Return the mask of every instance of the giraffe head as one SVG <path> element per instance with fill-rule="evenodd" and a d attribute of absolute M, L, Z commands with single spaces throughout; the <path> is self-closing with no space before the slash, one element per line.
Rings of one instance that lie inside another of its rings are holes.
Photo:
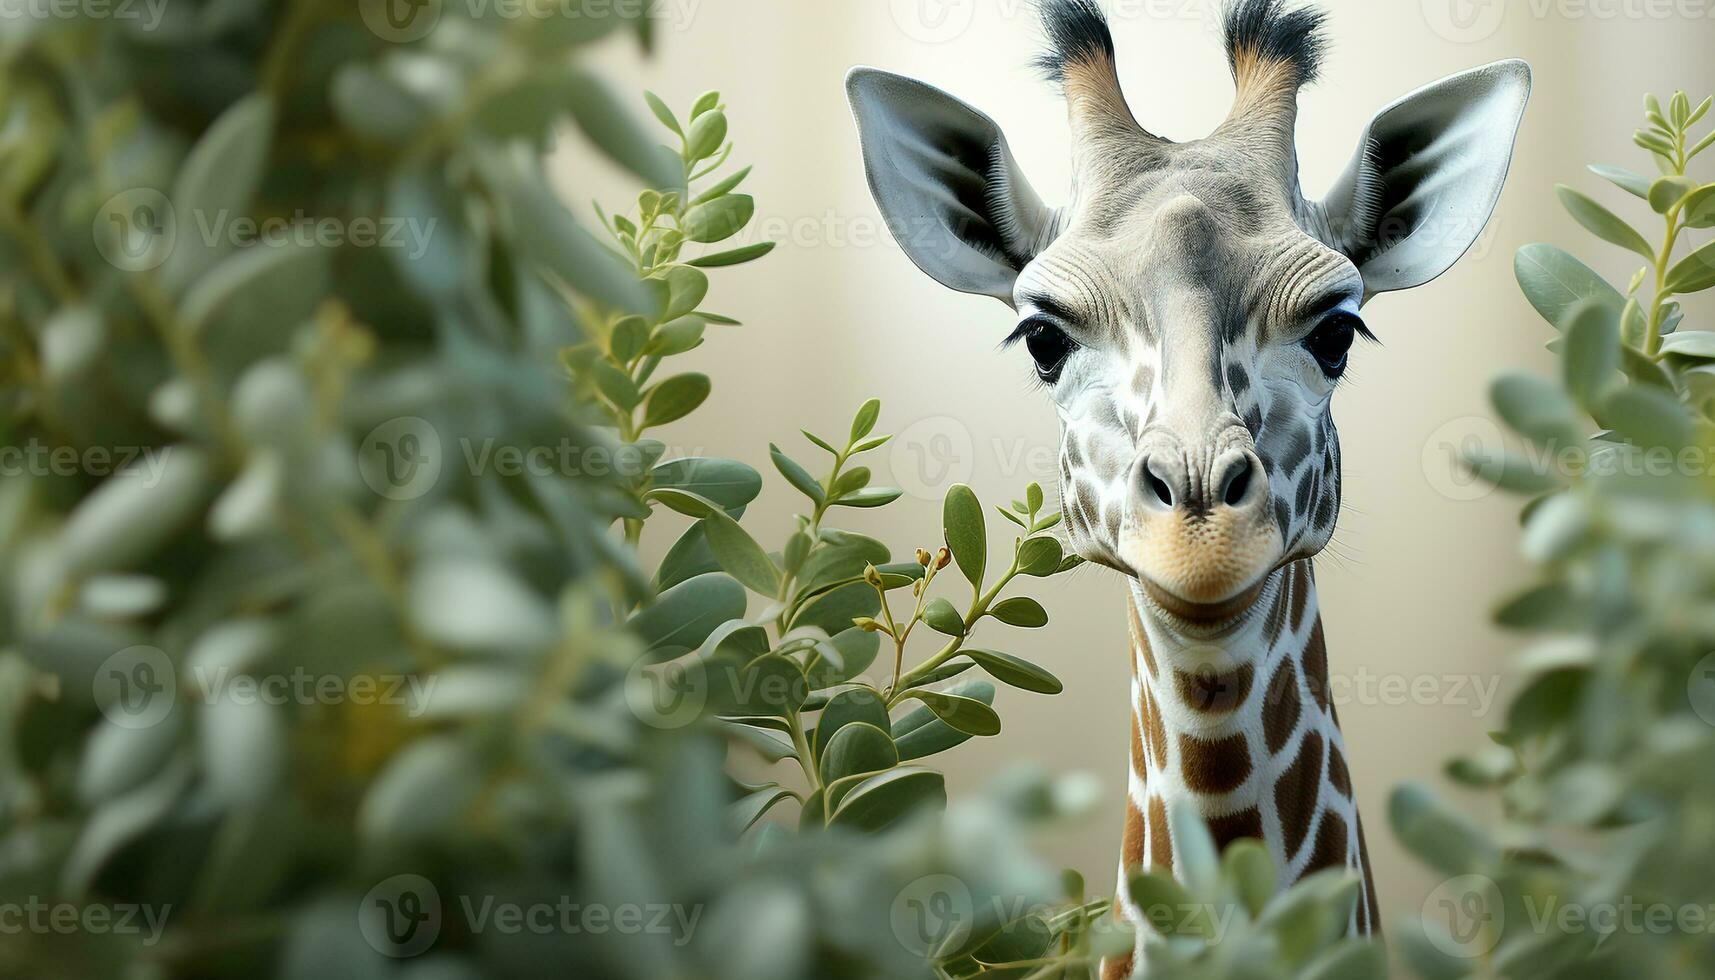
<path fill-rule="evenodd" d="M 1316 74 L 1322 18 L 1311 10 L 1285 10 L 1277 0 L 1236 0 L 1223 25 L 1237 95 L 1228 117 L 1205 139 L 1173 143 L 1137 123 L 1120 89 L 1111 34 L 1095 0 L 1041 0 L 1050 49 L 1041 64 L 1061 86 L 1069 106 L 1074 186 L 1068 206 L 1047 208 L 1027 183 L 997 125 L 983 113 L 923 82 L 863 67 L 847 78 L 871 189 L 891 232 L 920 269 L 951 289 L 1001 298 L 1017 313 L 1011 340 L 1025 349 L 1061 421 L 1061 490 L 1069 540 L 1081 556 L 1131 574 L 1167 613 L 1203 624 L 1229 619 L 1249 606 L 1274 568 L 1318 552 L 1331 537 L 1340 495 L 1339 449 L 1329 403 L 1356 336 L 1368 334 L 1358 310 L 1375 293 L 1421 285 L 1444 271 L 1475 242 L 1499 195 L 1530 84 L 1525 64 L 1508 60 L 1452 76 L 1395 101 L 1368 123 L 1349 168 L 1323 201 L 1309 201 L 1300 192 L 1294 143 L 1297 91 Z"/>

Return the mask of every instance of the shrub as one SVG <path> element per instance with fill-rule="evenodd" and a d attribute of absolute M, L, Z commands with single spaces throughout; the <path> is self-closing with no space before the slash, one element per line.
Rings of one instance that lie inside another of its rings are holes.
<path fill-rule="evenodd" d="M 1535 243 L 1519 250 L 1515 272 L 1526 297 L 1558 333 L 1559 378 L 1506 375 L 1492 388 L 1496 411 L 1522 442 L 1518 450 L 1492 446 L 1470 459 L 1477 474 L 1512 492 L 1528 494 L 1520 548 L 1537 569 L 1539 581 L 1498 608 L 1497 622 L 1536 637 L 1516 660 L 1529 682 L 1511 702 L 1490 746 L 1448 764 L 1452 779 L 1496 794 L 1504 819 L 1488 828 L 1460 815 L 1418 786 L 1402 787 L 1392 799 L 1391 817 L 1403 843 L 1448 878 L 1425 903 L 1423 924 L 1401 930 L 1402 950 L 1422 977 L 1697 977 L 1715 972 L 1715 947 L 1707 937 L 1715 901 L 1708 856 L 1715 841 L 1715 653 L 1715 575 L 1709 559 L 1715 526 L 1715 484 L 1709 467 L 1715 407 L 1715 333 L 1687 328 L 1680 298 L 1715 287 L 1715 242 L 1689 247 L 1691 232 L 1715 226 L 1715 184 L 1697 184 L 1686 169 L 1715 139 L 1692 134 L 1712 100 L 1693 108 L 1683 91 L 1663 105 L 1646 98 L 1647 126 L 1633 137 L 1662 174 L 1652 179 L 1615 166 L 1590 169 L 1643 202 L 1663 226 L 1659 243 L 1577 189 L 1561 185 L 1557 194 L 1578 223 L 1605 242 L 1635 252 L 1645 263 L 1622 292 L 1559 247 Z"/>

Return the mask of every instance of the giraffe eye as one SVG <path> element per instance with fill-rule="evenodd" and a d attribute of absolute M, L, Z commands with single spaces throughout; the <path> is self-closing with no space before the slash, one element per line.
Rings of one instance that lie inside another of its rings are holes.
<path fill-rule="evenodd" d="M 1337 312 L 1323 320 L 1304 340 L 1303 344 L 1316 360 L 1324 373 L 1330 378 L 1338 378 L 1346 367 L 1348 353 L 1358 332 L 1362 329 L 1361 321 L 1351 313 Z"/>
<path fill-rule="evenodd" d="M 1078 347 L 1060 328 L 1045 320 L 1035 320 L 1028 323 L 1024 330 L 1025 345 L 1034 361 L 1037 375 L 1044 383 L 1052 384 L 1057 381 L 1064 361 Z"/>

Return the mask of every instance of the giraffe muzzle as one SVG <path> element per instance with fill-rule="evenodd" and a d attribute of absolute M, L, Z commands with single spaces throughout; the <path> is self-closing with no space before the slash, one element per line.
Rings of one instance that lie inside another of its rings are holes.
<path fill-rule="evenodd" d="M 1130 498 L 1119 544 L 1122 560 L 1133 569 L 1146 591 L 1168 612 L 1190 621 L 1205 622 L 1229 619 L 1252 605 L 1267 575 L 1280 559 L 1284 541 L 1271 513 L 1268 475 L 1243 425 L 1225 426 L 1215 437 L 1192 442 L 1162 428 L 1146 432 L 1130 472 Z"/>

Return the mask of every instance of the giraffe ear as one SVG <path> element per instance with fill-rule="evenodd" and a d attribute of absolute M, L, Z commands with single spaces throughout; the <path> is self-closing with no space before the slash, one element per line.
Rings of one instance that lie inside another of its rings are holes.
<path fill-rule="evenodd" d="M 1053 238 L 1055 220 L 1022 175 L 998 126 L 980 111 L 924 82 L 870 68 L 855 68 L 847 77 L 847 94 L 856 119 L 869 186 L 891 234 L 920 269 L 944 285 L 958 291 L 993 296 L 1011 305 L 1013 286 L 1021 269 Z"/>
<path fill-rule="evenodd" d="M 1515 137 L 1530 90 L 1530 69 L 1522 60 L 1507 60 L 1452 75 L 1402 98 L 1378 113 L 1368 126 L 1354 159 L 1322 204 L 1337 246 L 1359 267 L 1367 295 L 1425 284 L 1447 270 L 1475 241 L 1492 213 L 1509 167 Z"/>

